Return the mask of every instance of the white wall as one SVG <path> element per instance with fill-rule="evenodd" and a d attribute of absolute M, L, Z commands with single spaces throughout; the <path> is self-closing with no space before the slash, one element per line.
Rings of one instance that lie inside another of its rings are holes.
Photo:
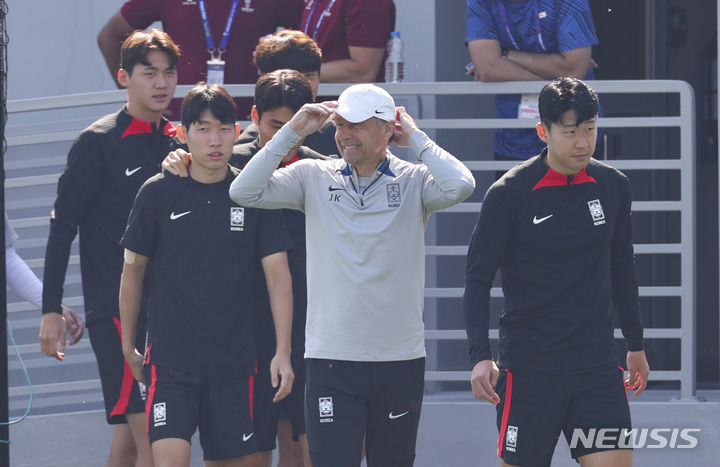
<path fill-rule="evenodd" d="M 8 54 L 8 100 L 16 99 L 116 89 L 96 44 L 96 38 L 100 29 L 122 4 L 123 0 L 9 0 L 8 5 L 7 28 L 9 37 Z"/>
<path fill-rule="evenodd" d="M 436 0 L 395 0 L 397 13 L 396 30 L 400 31 L 404 42 L 405 81 L 435 81 L 436 73 L 435 41 L 436 33 L 435 8 Z"/>
<path fill-rule="evenodd" d="M 8 100 L 116 89 L 97 46 L 96 40 L 98 32 L 107 21 L 123 5 L 123 0 L 10 0 L 7 24 L 9 38 L 8 55 Z M 435 76 L 435 26 L 434 22 L 435 0 L 395 0 L 397 11 L 397 29 L 401 31 L 406 45 L 406 81 L 433 81 Z"/>

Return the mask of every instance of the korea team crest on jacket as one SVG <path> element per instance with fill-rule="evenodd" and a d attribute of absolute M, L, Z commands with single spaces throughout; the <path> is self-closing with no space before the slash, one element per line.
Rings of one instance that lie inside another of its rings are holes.
<path fill-rule="evenodd" d="M 244 222 L 245 216 L 243 207 L 230 207 L 230 230 L 235 231 L 244 231 Z"/>
<path fill-rule="evenodd" d="M 599 199 L 595 199 L 587 202 L 589 209 L 590 213 L 595 226 L 605 224 L 605 217 L 603 209 Z"/>
<path fill-rule="evenodd" d="M 388 207 L 395 208 L 400 206 L 401 200 L 401 196 L 400 187 L 399 183 L 390 183 L 386 184 Z"/>

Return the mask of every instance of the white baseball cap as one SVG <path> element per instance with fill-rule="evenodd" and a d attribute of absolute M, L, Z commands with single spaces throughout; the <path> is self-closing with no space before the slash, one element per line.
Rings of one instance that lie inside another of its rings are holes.
<path fill-rule="evenodd" d="M 394 100 L 387 91 L 373 84 L 366 83 L 351 85 L 341 93 L 338 99 L 338 107 L 333 111 L 351 123 L 358 123 L 366 120 L 372 117 L 376 117 L 385 121 L 396 121 L 396 113 Z"/>

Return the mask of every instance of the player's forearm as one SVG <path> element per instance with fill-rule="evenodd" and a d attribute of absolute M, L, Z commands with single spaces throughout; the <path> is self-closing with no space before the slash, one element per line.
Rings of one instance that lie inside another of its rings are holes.
<path fill-rule="evenodd" d="M 290 354 L 293 312 L 292 289 L 291 277 L 288 270 L 287 274 L 283 273 L 276 274 L 267 280 L 267 284 L 276 336 L 276 354 Z"/>
<path fill-rule="evenodd" d="M 490 299 L 489 288 L 476 281 L 466 281 L 463 299 L 463 308 L 466 330 L 468 338 L 469 352 L 470 359 L 473 366 L 478 362 L 482 360 L 488 360 L 492 358 L 489 341 L 489 301 Z"/>
<path fill-rule="evenodd" d="M 122 335 L 122 349 L 124 355 L 134 354 L 137 330 L 137 323 L 141 305 L 144 274 L 144 267 L 138 268 L 131 265 L 125 264 L 121 278 L 119 302 L 119 306 Z"/>
<path fill-rule="evenodd" d="M 633 351 L 643 350 L 643 328 L 640 315 L 639 306 L 639 297 L 635 267 L 631 251 L 626 261 L 614 261 L 612 267 L 611 273 L 613 277 L 612 283 L 613 291 L 613 301 L 617 314 L 620 327 L 627 344 L 628 350 Z"/>
<path fill-rule="evenodd" d="M 589 46 L 587 52 L 570 51 L 563 53 L 535 53 L 512 50 L 509 51 L 506 57 L 507 61 L 517 64 L 526 70 L 546 80 L 553 79 L 562 76 L 570 76 L 579 79 L 584 79 L 588 72 L 590 65 L 590 50 Z"/>
<path fill-rule="evenodd" d="M 643 349 L 643 329 L 640 314 L 638 285 L 632 237 L 631 205 L 632 193 L 629 181 L 625 178 L 616 190 L 621 202 L 621 208 L 616 221 L 610 248 L 610 266 L 613 304 L 617 313 L 619 323 L 628 347 L 629 351 L 638 351 Z"/>
<path fill-rule="evenodd" d="M 51 219 L 50 232 L 46 249 L 43 280 L 42 303 L 42 314 L 51 312 L 58 313 L 62 313 L 61 305 L 64 291 L 63 289 L 70 253 L 72 242 L 76 234 L 76 230 L 70 228 L 54 219 Z"/>

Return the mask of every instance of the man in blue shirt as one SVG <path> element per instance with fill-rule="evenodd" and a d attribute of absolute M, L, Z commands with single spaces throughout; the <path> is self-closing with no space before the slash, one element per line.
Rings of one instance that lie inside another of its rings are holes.
<path fill-rule="evenodd" d="M 474 68 L 470 70 L 476 80 L 486 82 L 517 81 L 544 81 L 564 76 L 586 79 L 594 78 L 591 46 L 599 44 L 593 23 L 588 0 L 467 0 L 466 41 Z M 501 129 L 495 131 L 494 150 L 496 160 L 523 160 L 540 153 L 545 145 L 537 137 L 535 129 Z M 499 118 L 529 118 L 538 121 L 537 95 L 511 95 L 505 94 L 494 97 Z"/>

